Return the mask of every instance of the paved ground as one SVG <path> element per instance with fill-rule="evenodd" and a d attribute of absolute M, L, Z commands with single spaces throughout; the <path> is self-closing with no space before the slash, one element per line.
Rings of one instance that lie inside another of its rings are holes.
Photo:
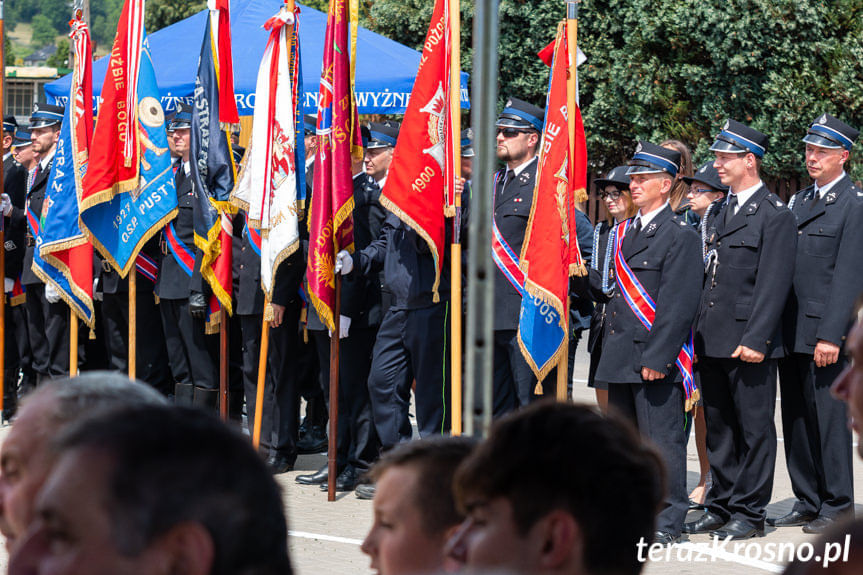
<path fill-rule="evenodd" d="M 371 502 L 357 500 L 353 493 L 339 494 L 336 502 L 327 502 L 325 493 L 314 487 L 300 486 L 293 481 L 296 475 L 316 469 L 325 463 L 324 455 L 300 456 L 296 470 L 276 477 L 283 488 L 291 532 L 290 549 L 295 570 L 301 575 L 316 573 L 339 574 L 369 573 L 368 560 L 361 552 L 359 546 L 371 522 Z M 719 575 L 746 573 L 759 574 L 782 571 L 779 562 L 769 560 L 770 545 L 795 544 L 813 540 L 798 528 L 771 529 L 764 538 L 754 540 L 740 549 L 712 547 L 707 535 L 693 536 L 689 542 L 672 547 L 670 556 L 649 562 L 644 572 L 648 575 L 672 574 L 677 575 L 710 573 Z M 782 450 L 782 436 L 778 404 L 774 414 L 780 439 L 773 497 L 767 513 L 772 516 L 784 514 L 790 509 L 793 499 Z M 586 387 L 587 355 L 581 350 L 577 357 L 575 378 L 579 380 L 574 392 L 575 401 L 594 403 L 593 392 Z M 698 465 L 693 438 L 689 445 L 688 477 L 691 488 L 698 482 Z M 863 461 L 855 456 L 855 488 L 857 493 L 863 493 Z M 6 571 L 6 554 L 0 551 L 0 570 Z M 863 513 L 863 499 L 858 495 L 856 509 L 858 514 Z M 0 439 L 7 430 L 1 429 Z M 696 511 L 690 517 L 697 517 Z"/>

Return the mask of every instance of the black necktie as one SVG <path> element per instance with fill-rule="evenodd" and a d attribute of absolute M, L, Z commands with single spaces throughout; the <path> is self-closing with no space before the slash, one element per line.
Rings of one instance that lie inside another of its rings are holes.
<path fill-rule="evenodd" d="M 726 226 L 728 223 L 735 214 L 738 203 L 738 199 L 736 194 L 730 194 L 726 209 L 725 220 Z"/>

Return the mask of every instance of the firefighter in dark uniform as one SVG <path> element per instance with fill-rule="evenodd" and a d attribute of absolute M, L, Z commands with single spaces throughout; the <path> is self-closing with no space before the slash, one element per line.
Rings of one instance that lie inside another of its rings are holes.
<path fill-rule="evenodd" d="M 730 187 L 728 198 L 714 202 L 705 222 L 707 265 L 695 336 L 707 430 L 707 442 L 713 485 L 706 499 L 707 511 L 701 518 L 684 526 L 689 533 L 712 533 L 721 538 L 744 539 L 764 534 L 765 508 L 771 497 L 777 442 L 773 416 L 775 403 L 777 361 L 783 354 L 780 319 L 792 281 L 796 238 L 794 217 L 783 202 L 765 187 L 759 176 L 760 161 L 767 149 L 767 136 L 734 120 L 727 121 L 711 148 L 722 184 Z"/>
<path fill-rule="evenodd" d="M 372 358 L 372 350 L 383 315 L 380 273 L 373 273 L 368 276 L 353 274 L 342 280 L 339 359 L 341 364 L 339 383 L 337 458 L 338 477 L 336 483 L 336 491 L 351 491 L 356 487 L 361 476 L 368 471 L 379 455 L 379 443 L 373 421 L 368 384 Z M 355 250 L 362 250 L 379 237 L 387 213 L 379 202 L 381 190 L 374 178 L 365 173 L 362 160 L 353 161 L 353 234 Z M 308 329 L 313 338 L 320 365 L 320 382 L 325 395 L 329 398 L 330 334 L 311 305 L 308 310 Z M 320 484 L 326 488 L 327 468 L 325 464 L 316 473 L 297 476 L 296 482 L 307 485 Z M 368 128 L 362 127 L 363 143 L 368 146 L 370 135 Z"/>
<path fill-rule="evenodd" d="M 843 351 L 845 336 L 852 326 L 854 304 L 863 284 L 863 193 L 853 183 L 843 169 L 859 131 L 826 113 L 813 122 L 803 140 L 806 144 L 806 167 L 815 184 L 797 193 L 789 204 L 797 224 L 797 249 L 793 285 L 783 318 L 786 357 L 779 362 L 780 387 L 786 461 L 796 501 L 790 513 L 767 521 L 774 526 L 802 525 L 805 533 L 819 533 L 844 513 L 853 513 L 852 437 L 847 425 L 847 411 L 843 402 L 831 396 L 830 387 L 849 362 Z"/>
<path fill-rule="evenodd" d="M 336 272 L 347 275 L 353 271 L 367 278 L 374 278 L 383 269 L 384 298 L 390 297 L 390 304 L 382 319 L 373 351 L 372 365 L 368 383 L 375 425 L 384 450 L 411 438 L 412 430 L 408 415 L 412 382 L 415 381 L 416 416 L 420 437 L 426 437 L 446 432 L 449 426 L 447 407 L 449 400 L 449 365 L 446 339 L 449 285 L 449 266 L 445 261 L 438 291 L 440 300 L 434 303 L 433 284 L 436 273 L 435 262 L 426 242 L 420 235 L 390 212 L 382 225 L 380 236 L 363 249 L 351 255 L 344 251 L 337 253 Z M 398 133 L 398 124 L 389 122 L 385 124 L 370 123 L 370 140 L 366 157 L 366 173 L 373 177 L 383 191 Z"/>
<path fill-rule="evenodd" d="M 30 119 L 30 126 L 33 152 L 38 155 L 38 161 L 27 192 L 25 211 L 28 224 L 27 247 L 23 265 L 22 282 L 27 292 L 26 303 L 28 332 L 32 354 L 33 367 L 38 381 L 68 374 L 69 368 L 69 308 L 51 286 L 46 286 L 32 269 L 33 257 L 46 190 L 64 112 L 63 107 L 37 103 Z"/>
<path fill-rule="evenodd" d="M 163 229 L 158 275 L 154 291 L 159 298 L 165 342 L 175 386 L 175 401 L 181 405 L 197 404 L 215 411 L 218 402 L 218 381 L 217 364 L 212 357 L 213 337 L 205 334 L 207 295 L 200 269 L 201 258 L 194 245 L 193 211 L 195 190 L 189 171 L 189 132 L 191 124 L 191 108 L 181 102 L 171 125 L 174 146 L 181 159 L 175 177 L 179 209 L 177 217 Z"/>
<path fill-rule="evenodd" d="M 648 142 L 640 142 L 626 172 L 630 177 L 630 189 L 633 203 L 640 211 L 622 227 L 616 227 L 614 251 L 622 238 L 619 256 L 613 255 L 611 266 L 621 259 L 613 295 L 606 305 L 602 352 L 595 378 L 608 384 L 608 410 L 615 410 L 632 421 L 643 435 L 660 448 L 667 471 L 667 495 L 656 521 L 654 542 L 668 545 L 679 539 L 687 511 L 685 400 L 683 369 L 677 365 L 682 348 L 689 344 L 692 326 L 698 309 L 703 273 L 700 241 L 694 229 L 670 209 L 668 198 L 680 166 L 680 153 Z M 654 303 L 655 316 L 649 328 L 637 314 L 648 316 L 647 305 L 637 306 L 638 295 L 646 293 Z M 620 280 L 630 273 L 635 279 L 632 286 Z M 691 378 L 691 368 L 687 368 L 687 378 Z"/>
<path fill-rule="evenodd" d="M 136 261 L 136 378 L 148 383 L 165 395 L 174 394 L 173 383 L 163 331 L 161 315 L 154 294 L 160 251 L 159 241 L 157 237 L 148 241 L 142 248 Z M 124 373 L 128 372 L 128 355 L 129 311 L 128 278 L 121 278 L 106 260 L 99 258 L 100 266 L 96 291 L 102 299 L 101 305 L 104 340 L 110 369 Z"/>
<path fill-rule="evenodd" d="M 299 406 L 298 375 L 293 364 L 298 344 L 298 327 L 302 305 L 299 292 L 305 267 L 303 253 L 301 248 L 286 258 L 278 267 L 270 304 L 274 313 L 269 328 L 269 341 L 264 393 L 264 402 L 261 420 L 261 446 L 273 473 L 282 473 L 292 470 L 298 453 Z M 242 332 L 243 378 L 247 408 L 248 426 L 251 433 L 257 407 L 256 397 L 262 328 L 266 303 L 265 294 L 261 286 L 261 232 L 244 226 L 239 262 L 239 287 L 236 298 L 236 314 L 239 318 Z"/>
<path fill-rule="evenodd" d="M 512 269 L 516 268 L 531 210 L 538 163 L 537 156 L 544 120 L 544 110 L 520 100 L 511 97 L 497 119 L 497 158 L 506 163 L 506 167 L 496 173 L 494 180 L 493 244 L 502 249 L 493 249 L 496 268 L 494 275 L 495 302 L 494 321 L 494 368 L 493 415 L 498 416 L 530 403 L 538 381 L 523 356 L 518 343 L 517 335 L 521 305 L 521 287 L 513 285 L 519 283 L 513 276 Z"/>
<path fill-rule="evenodd" d="M 5 261 L 4 293 L 6 298 L 6 309 L 4 319 L 4 346 L 5 351 L 3 379 L 3 420 L 8 421 L 16 412 L 19 373 L 21 368 L 21 354 L 19 350 L 19 331 L 26 337 L 26 320 L 23 314 L 22 297 L 15 292 L 20 290 L 19 278 L 21 273 L 26 242 L 26 218 L 22 217 L 25 203 L 27 170 L 13 158 L 12 147 L 17 129 L 17 122 L 13 116 L 7 116 L 3 122 L 3 154 L 4 188 L 0 205 L 3 218 Z M 18 208 L 16 217 L 13 222 L 13 208 Z M 18 282 L 19 289 L 15 290 Z"/>
<path fill-rule="evenodd" d="M 12 145 L 13 155 L 20 168 L 22 175 L 18 186 L 6 188 L 11 201 L 11 208 L 7 205 L 3 211 L 8 225 L 6 237 L 7 242 L 11 240 L 13 244 L 7 244 L 7 255 L 11 255 L 16 250 L 21 250 L 16 256 L 20 260 L 17 275 L 10 277 L 13 281 L 11 288 L 14 293 L 6 299 L 12 307 L 7 313 L 11 315 L 15 326 L 14 333 L 19 359 L 21 378 L 19 384 L 19 395 L 23 395 L 33 389 L 37 381 L 36 373 L 33 367 L 33 356 L 29 336 L 24 288 L 21 281 L 23 276 L 23 260 L 27 244 L 28 224 L 26 214 L 26 195 L 28 186 L 31 181 L 31 173 L 35 176 L 35 168 L 38 161 L 34 154 L 29 128 L 19 128 L 16 132 Z M 11 238 L 12 234 L 18 237 L 18 242 Z"/>

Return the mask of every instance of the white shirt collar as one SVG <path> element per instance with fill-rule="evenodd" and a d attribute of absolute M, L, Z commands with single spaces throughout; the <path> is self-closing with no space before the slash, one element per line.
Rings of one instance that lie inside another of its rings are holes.
<path fill-rule="evenodd" d="M 381 190 L 383 189 L 387 179 L 388 175 L 387 173 L 381 180 L 377 181 L 377 183 L 379 187 Z"/>
<path fill-rule="evenodd" d="M 182 167 L 183 167 L 184 173 L 187 177 L 190 173 L 190 169 L 191 170 L 189 161 L 183 161 Z"/>
<path fill-rule="evenodd" d="M 12 154 L 11 150 L 10 152 L 8 152 L 3 155 L 3 159 L 4 161 L 9 158 Z"/>
<path fill-rule="evenodd" d="M 305 160 L 305 168 L 307 172 L 309 168 L 315 161 L 315 154 L 311 156 Z"/>
<path fill-rule="evenodd" d="M 637 213 L 636 218 L 640 218 L 641 222 L 642 229 L 644 229 L 664 208 L 670 204 L 666 201 L 662 206 L 646 214 L 642 214 L 641 210 Z"/>
<path fill-rule="evenodd" d="M 763 182 L 760 180 L 757 184 L 751 187 L 734 194 L 730 190 L 726 199 L 726 203 L 730 199 L 731 195 L 736 195 L 738 203 L 738 210 L 743 207 L 748 200 L 752 197 L 757 190 L 763 186 Z"/>
<path fill-rule="evenodd" d="M 534 161 L 538 158 L 535 156 L 511 170 L 514 174 L 515 177 L 518 177 L 521 173 L 525 169 Z"/>
<path fill-rule="evenodd" d="M 820 197 L 822 197 L 837 183 L 846 175 L 844 169 L 841 174 L 836 178 L 830 182 L 821 187 L 818 186 L 817 183 L 814 183 L 815 190 L 816 190 Z"/>
<path fill-rule="evenodd" d="M 56 151 L 56 146 L 51 152 L 40 160 L 39 165 L 42 170 L 46 169 L 48 163 L 52 160 L 54 156 Z"/>

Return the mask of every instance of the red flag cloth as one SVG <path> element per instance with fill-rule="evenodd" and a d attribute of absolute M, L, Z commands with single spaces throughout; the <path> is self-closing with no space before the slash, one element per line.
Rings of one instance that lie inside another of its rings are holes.
<path fill-rule="evenodd" d="M 553 40 L 536 54 L 547 66 L 551 66 L 553 61 L 554 53 L 554 49 L 556 41 L 557 40 Z"/>
<path fill-rule="evenodd" d="M 381 204 L 409 226 L 427 242 L 436 264 L 436 276 L 433 288 L 435 301 L 439 301 L 438 288 L 443 265 L 446 207 L 444 183 L 453 179 L 446 174 L 452 153 L 446 142 L 453 141 L 446 128 L 449 124 L 449 107 L 448 90 L 450 75 L 450 60 L 448 10 L 446 0 L 436 0 L 417 75 L 395 149 L 389 173 L 381 197 Z"/>
<path fill-rule="evenodd" d="M 353 251 L 353 187 L 351 163 L 352 146 L 359 144 L 359 131 L 352 133 L 351 127 L 359 125 L 351 90 L 348 33 L 348 13 L 346 0 L 331 0 L 329 7 L 318 106 L 316 160 L 310 218 L 310 242 L 307 272 L 310 297 L 320 318 L 329 329 L 334 330 L 335 290 L 334 263 L 336 254 L 342 250 Z"/>
<path fill-rule="evenodd" d="M 84 180 L 81 210 L 85 210 L 92 205 L 109 201 L 117 194 L 134 191 L 138 186 L 139 166 L 138 157 L 139 139 L 135 115 L 138 75 L 143 32 L 143 0 L 129 0 L 125 4 L 118 22 L 118 29 L 112 49 L 102 93 L 103 102 L 100 108 L 100 117 L 93 134 L 91 159 Z"/>
<path fill-rule="evenodd" d="M 548 304 L 558 311 L 561 322 L 567 322 L 566 305 L 570 275 L 585 275 L 586 271 L 580 255 L 575 224 L 575 178 L 570 152 L 567 113 L 568 108 L 567 79 L 568 58 L 565 29 L 562 24 L 558 30 L 546 108 L 546 117 L 541 146 L 536 187 L 520 258 L 520 266 L 525 273 L 525 290 L 535 298 Z"/>
<path fill-rule="evenodd" d="M 230 0 L 216 0 L 216 7 L 218 14 L 217 52 L 215 61 L 219 79 L 219 119 L 221 123 L 239 124 L 239 117 L 235 98 L 233 69 L 232 62 L 232 47 L 230 27 Z"/>

